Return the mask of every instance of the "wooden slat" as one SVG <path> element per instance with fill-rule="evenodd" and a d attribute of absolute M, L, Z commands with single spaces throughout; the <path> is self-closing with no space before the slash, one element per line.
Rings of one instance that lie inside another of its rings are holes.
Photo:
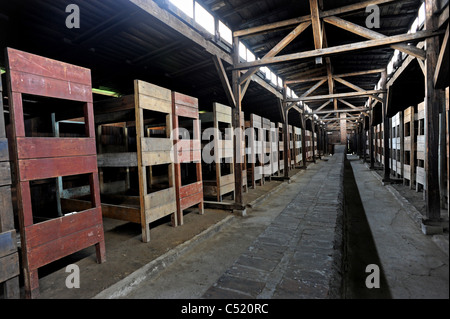
<path fill-rule="evenodd" d="M 142 165 L 145 166 L 149 166 L 165 164 L 169 164 L 173 163 L 174 157 L 173 152 L 171 151 L 156 151 L 154 152 L 142 152 Z"/>
<path fill-rule="evenodd" d="M 45 77 L 57 79 L 70 82 L 83 84 L 89 86 L 91 85 L 91 74 L 90 70 L 85 68 L 50 59 L 11 48 L 7 48 L 7 52 L 10 70 L 21 71 Z"/>
<path fill-rule="evenodd" d="M 71 215 L 57 218 L 47 221 L 31 225 L 25 228 L 26 234 L 26 241 L 27 247 L 31 249 L 73 234 L 75 234 L 85 229 L 89 229 L 98 225 L 102 225 L 101 209 L 97 207 Z"/>
<path fill-rule="evenodd" d="M 149 194 L 145 196 L 145 205 L 146 209 L 151 208 L 160 207 L 158 206 L 163 206 L 168 203 L 175 202 L 176 196 L 174 187 L 172 187 L 153 193 Z"/>
<path fill-rule="evenodd" d="M 142 152 L 157 152 L 161 151 L 166 152 L 170 152 L 173 148 L 173 144 L 172 140 L 164 138 L 143 138 L 141 139 L 142 147 Z"/>
<path fill-rule="evenodd" d="M 8 145 L 8 140 L 5 138 L 0 138 L 0 162 L 7 161 L 9 160 Z M 1 126 L 0 129 L 1 130 L 2 130 Z"/>
<path fill-rule="evenodd" d="M 164 100 L 154 97 L 141 94 L 140 96 L 139 94 L 139 106 L 140 108 L 152 111 L 156 111 L 158 112 L 171 114 L 172 112 L 172 105 L 170 100 Z"/>
<path fill-rule="evenodd" d="M 198 109 L 198 99 L 194 97 L 193 97 L 183 94 L 177 92 L 173 92 L 172 96 L 173 102 L 177 106 L 182 106 L 191 108 Z"/>
<path fill-rule="evenodd" d="M 137 153 L 133 152 L 126 153 L 106 153 L 97 155 L 97 159 L 98 167 L 137 167 L 138 163 L 137 162 Z"/>
<path fill-rule="evenodd" d="M 10 185 L 11 183 L 11 174 L 10 163 L 8 162 L 0 162 L 0 187 L 6 185 Z"/>
<path fill-rule="evenodd" d="M 20 181 L 27 181 L 50 178 L 61 176 L 77 175 L 95 172 L 97 171 L 97 160 L 96 156 L 80 156 L 82 157 L 53 158 L 41 159 L 19 160 Z"/>
<path fill-rule="evenodd" d="M 19 263 L 19 257 L 17 252 L 3 257 L 0 257 L 0 283 L 4 283 L 5 281 L 17 276 L 20 274 Z"/>
<path fill-rule="evenodd" d="M 215 113 L 222 113 L 226 115 L 230 116 L 230 124 L 231 122 L 232 111 L 231 107 L 218 103 L 214 103 L 213 105 L 213 109 Z"/>
<path fill-rule="evenodd" d="M 183 197 L 180 201 L 180 206 L 182 210 L 191 207 L 200 203 L 203 202 L 203 192 L 199 192 L 201 193 L 193 193 L 192 195 L 185 197 Z"/>
<path fill-rule="evenodd" d="M 17 152 L 19 159 L 35 159 L 39 158 L 62 157 L 83 156 L 96 155 L 96 149 L 95 138 L 29 138 L 17 137 Z"/>
<path fill-rule="evenodd" d="M 15 228 L 14 227 L 13 208 L 12 204 L 11 186 L 4 186 L 0 188 L 0 232 L 8 231 Z"/>
<path fill-rule="evenodd" d="M 182 198 L 189 196 L 192 194 L 202 193 L 203 188 L 202 183 L 201 181 L 193 183 L 192 184 L 180 187 L 180 189 L 179 196 Z"/>
<path fill-rule="evenodd" d="M 90 228 L 85 228 L 78 232 L 70 234 L 64 237 L 60 237 L 53 241 L 44 243 L 42 245 L 29 249 L 27 256 L 31 269 L 36 269 L 57 260 L 98 243 L 103 241 L 103 228 L 101 223 Z"/>
<path fill-rule="evenodd" d="M 50 97 L 75 101 L 86 102 L 93 102 L 92 94 L 92 90 L 91 86 L 77 83 L 73 83 L 51 78 L 43 78 L 37 75 L 14 71 L 10 71 L 11 85 L 13 92 L 19 92 L 23 94 L 30 94 L 40 96 Z"/>
<path fill-rule="evenodd" d="M 15 230 L 11 230 L 0 233 L 0 258 L 11 254 L 17 252 L 16 235 L 16 234 Z"/>

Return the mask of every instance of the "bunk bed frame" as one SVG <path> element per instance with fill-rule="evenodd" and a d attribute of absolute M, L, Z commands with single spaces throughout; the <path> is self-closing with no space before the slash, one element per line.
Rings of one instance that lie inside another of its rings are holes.
<path fill-rule="evenodd" d="M 202 167 L 203 169 L 214 168 L 214 179 L 209 178 L 208 174 L 203 173 L 203 189 L 204 197 L 215 197 L 218 202 L 222 202 L 224 195 L 231 193 L 234 199 L 235 193 L 234 157 L 234 146 L 232 136 L 228 140 L 224 135 L 221 139 L 214 137 L 213 145 L 214 151 L 214 159 L 212 163 L 203 163 Z M 204 113 L 200 114 L 200 118 L 202 125 L 202 132 L 208 124 L 218 132 L 221 125 L 227 129 L 232 129 L 232 111 L 231 107 L 217 103 L 213 103 L 213 112 Z M 225 159 L 230 168 L 230 173 L 222 175 L 222 163 Z M 207 145 L 202 147 L 203 151 L 208 147 Z"/>
<path fill-rule="evenodd" d="M 295 163 L 300 166 L 302 161 L 302 146 L 301 137 L 302 131 L 301 133 L 301 128 L 295 127 L 294 128 L 294 132 L 295 144 L 296 154 Z"/>
<path fill-rule="evenodd" d="M 198 205 L 199 214 L 203 216 L 204 212 L 203 185 L 202 178 L 202 159 L 198 99 L 176 92 L 172 92 L 174 140 L 175 179 L 177 204 L 177 221 L 178 225 L 183 225 L 183 211 L 193 206 Z M 190 139 L 179 139 L 181 132 L 177 131 L 184 126 L 180 121 L 181 117 L 191 119 L 193 124 L 193 131 L 189 133 Z M 182 177 L 192 172 L 185 171 L 181 165 L 191 163 L 195 165 L 195 176 L 189 184 L 183 186 Z"/>
<path fill-rule="evenodd" d="M 247 177 L 249 181 L 252 188 L 256 188 L 256 184 L 259 180 L 259 186 L 262 186 L 264 183 L 264 168 L 262 160 L 264 156 L 263 143 L 264 139 L 262 129 L 262 120 L 260 116 L 254 114 L 250 114 L 250 120 L 246 122 L 246 129 L 250 128 L 249 133 L 249 153 L 250 151 L 247 167 Z"/>
<path fill-rule="evenodd" d="M 284 155 L 285 157 L 284 150 L 284 131 L 283 127 L 284 125 L 283 123 L 279 123 L 277 124 L 278 144 L 278 176 L 282 175 L 284 172 Z"/>
<path fill-rule="evenodd" d="M 7 53 L 7 73 L 9 88 L 10 118 L 12 127 L 10 143 L 12 144 L 16 175 L 15 185 L 17 192 L 18 217 L 20 226 L 22 261 L 26 298 L 35 298 L 39 293 L 38 268 L 88 247 L 95 245 L 97 262 L 101 263 L 105 261 L 105 248 L 98 178 L 92 91 L 90 70 L 8 48 Z M 79 102 L 83 105 L 86 138 L 65 138 L 27 137 L 25 128 L 23 94 Z M 90 204 L 88 209 L 68 214 L 34 224 L 31 188 L 30 184 L 33 181 L 85 174 L 89 175 Z"/>
<path fill-rule="evenodd" d="M 404 184 L 407 185 L 412 189 L 415 182 L 415 160 L 414 162 L 416 146 L 415 125 L 415 112 L 414 107 L 408 107 L 404 112 L 404 155 L 403 172 Z"/>
<path fill-rule="evenodd" d="M 421 189 L 425 189 L 426 185 L 426 175 L 424 163 L 425 161 L 425 103 L 423 102 L 418 105 L 417 120 L 418 120 L 417 143 L 417 162 L 415 163 L 416 167 L 416 191 L 420 191 Z"/>
<path fill-rule="evenodd" d="M 19 266 L 19 258 L 17 246 L 16 232 L 14 224 L 14 216 L 11 195 L 11 172 L 8 149 L 8 142 L 6 136 L 6 130 L 4 118 L 2 84 L 0 76 L 0 285 L 3 289 L 3 295 L 5 299 L 17 299 L 20 297 L 19 282 L 20 267 Z"/>
<path fill-rule="evenodd" d="M 262 151 L 263 168 L 263 172 L 264 178 L 268 178 L 270 182 L 273 173 L 272 168 L 273 170 L 272 161 L 272 139 L 271 128 L 272 126 L 270 120 L 266 118 L 261 118 L 262 124 L 262 137 L 263 135 L 262 145 L 263 153 Z"/>

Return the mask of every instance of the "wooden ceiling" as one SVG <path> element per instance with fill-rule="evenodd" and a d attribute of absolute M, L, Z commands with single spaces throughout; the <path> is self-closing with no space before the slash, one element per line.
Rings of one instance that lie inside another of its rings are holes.
<path fill-rule="evenodd" d="M 132 93 L 133 79 L 140 79 L 199 98 L 201 110 L 210 110 L 213 102 L 229 104 L 210 52 L 189 37 L 189 32 L 183 34 L 161 22 L 161 17 L 154 16 L 127 0 L 92 0 L 79 2 L 81 13 L 81 29 L 69 29 L 65 27 L 65 7 L 74 0 L 22 0 L 18 1 L 3 1 L 0 7 L 0 66 L 4 65 L 4 48 L 8 46 L 92 69 L 93 87 L 107 87 L 125 94 Z M 289 0 L 198 0 L 201 4 L 235 31 L 312 14 L 309 1 Z M 329 60 L 333 74 L 342 74 L 364 70 L 385 68 L 394 51 L 391 47 L 332 56 Z M 375 31 L 388 36 L 406 33 L 416 16 L 421 0 L 400 0 L 381 6 L 381 28 Z M 252 81 L 243 100 L 243 109 L 248 115 L 253 112 L 276 122 L 281 122 L 278 98 L 259 84 Z M 316 64 L 314 59 L 273 65 L 271 69 L 285 80 L 311 79 L 328 75 L 326 63 Z M 243 42 L 259 57 L 263 56 L 296 27 L 291 26 L 270 32 L 241 38 Z M 362 41 L 361 37 L 325 22 L 324 26 L 328 47 Z M 306 51 L 315 49 L 313 30 L 311 26 L 279 53 L 286 54 Z M 373 89 L 379 78 L 379 74 L 367 74 L 347 79 L 363 89 Z M 338 16 L 363 27 L 368 14 L 364 9 Z M 318 1 L 320 9 L 324 11 L 358 3 L 354 0 Z M 299 96 L 308 91 L 318 80 L 290 85 Z M 333 80 L 335 93 L 352 91 L 347 85 Z M 329 94 L 329 86 L 325 81 L 312 95 Z M 348 101 L 357 106 L 364 104 L 366 98 L 356 98 Z M 295 113 L 289 118 L 290 124 L 301 126 Z M 309 102 L 310 108 L 317 109 L 323 102 Z M 216 45 L 229 55 L 232 51 L 224 46 Z M 167 8 L 163 0 L 155 0 L 161 8 Z M 226 71 L 230 79 L 232 71 Z M 215 44 L 214 39 L 205 40 Z M 324 109 L 333 108 L 332 103 Z M 230 67 L 229 63 L 224 62 L 225 67 Z M 341 107 L 347 107 L 339 101 Z"/>

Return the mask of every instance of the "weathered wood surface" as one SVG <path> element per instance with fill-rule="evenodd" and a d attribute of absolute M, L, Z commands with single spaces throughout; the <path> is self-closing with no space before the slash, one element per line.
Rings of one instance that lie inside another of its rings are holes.
<path fill-rule="evenodd" d="M 172 93 L 173 128 L 175 132 L 173 142 L 175 149 L 174 153 L 175 167 L 175 186 L 176 190 L 177 220 L 177 225 L 183 225 L 184 221 L 183 214 L 184 210 L 198 204 L 199 213 L 204 214 L 202 174 L 201 159 L 201 143 L 198 102 L 196 98 L 172 91 Z M 180 163 L 190 163 L 194 163 L 196 168 L 195 177 L 196 182 L 182 186 L 182 168 Z M 179 139 L 178 129 L 181 127 L 179 119 L 181 116 L 191 119 L 193 124 L 193 132 L 189 139 Z"/>
<path fill-rule="evenodd" d="M 97 165 L 90 70 L 8 48 L 7 53 L 7 77 L 10 84 L 9 96 L 12 128 L 10 141 L 15 142 L 13 160 L 16 164 L 18 213 L 22 242 L 22 256 L 26 297 L 36 297 L 39 292 L 38 268 L 87 247 L 96 245 L 97 262 L 105 262 L 105 249 L 98 180 Z M 25 138 L 22 93 L 84 102 L 84 112 L 87 139 L 36 138 Z M 31 202 L 30 181 L 79 174 L 89 174 L 89 181 L 91 192 L 91 209 L 74 215 L 61 217 L 45 222 L 33 224 L 33 212 Z"/>

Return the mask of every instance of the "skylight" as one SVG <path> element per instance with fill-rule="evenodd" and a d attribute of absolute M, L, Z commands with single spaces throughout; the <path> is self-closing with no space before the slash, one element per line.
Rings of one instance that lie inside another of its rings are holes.
<path fill-rule="evenodd" d="M 193 0 L 171 0 L 169 1 L 184 13 L 191 18 L 195 17 L 194 16 L 194 9 Z"/>
<path fill-rule="evenodd" d="M 214 36 L 215 32 L 215 25 L 214 16 L 211 14 L 199 4 L 195 1 L 195 21 L 207 31 Z"/>
<path fill-rule="evenodd" d="M 247 61 L 247 49 L 245 45 L 241 42 L 239 42 L 239 56 L 246 61 Z"/>

